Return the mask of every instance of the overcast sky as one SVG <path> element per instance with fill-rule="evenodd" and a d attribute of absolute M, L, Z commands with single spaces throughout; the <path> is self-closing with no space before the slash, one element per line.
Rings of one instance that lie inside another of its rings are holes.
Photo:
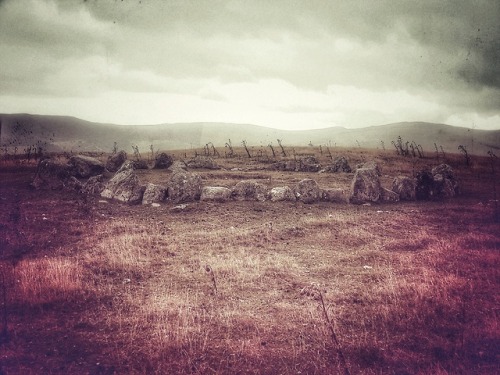
<path fill-rule="evenodd" d="M 242 1 L 174 0 L 0 0 L 0 112 L 69 115 L 92 121 L 125 124 L 146 124 L 205 121 L 247 123 L 280 128 L 307 129 L 333 126 L 358 127 L 405 121 L 424 121 L 487 129 L 500 129 L 500 1 L 496 0 L 362 0 L 261 0 Z"/>

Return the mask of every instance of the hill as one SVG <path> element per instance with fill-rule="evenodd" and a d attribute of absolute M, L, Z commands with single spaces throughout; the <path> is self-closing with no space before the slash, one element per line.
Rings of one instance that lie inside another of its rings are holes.
<path fill-rule="evenodd" d="M 247 124 L 211 123 L 181 123 L 150 125 L 121 125 L 94 123 L 72 117 L 19 114 L 0 114 L 0 147 L 11 152 L 17 147 L 17 152 L 21 152 L 28 147 L 36 145 L 48 151 L 111 151 L 116 141 L 118 148 L 131 152 L 131 145 L 138 145 L 140 150 L 148 150 L 151 144 L 156 149 L 166 150 L 200 148 L 211 141 L 216 147 L 223 147 L 230 139 L 234 146 L 239 146 L 244 139 L 251 146 L 266 146 L 271 143 L 276 146 L 279 138 L 287 146 L 326 145 L 334 147 L 394 148 L 390 143 L 400 136 L 404 142 L 411 141 L 421 145 L 426 152 L 434 152 L 434 142 L 448 152 L 457 152 L 458 145 L 465 145 L 471 154 L 484 154 L 489 150 L 500 150 L 500 130 L 490 131 L 461 128 L 448 125 L 420 122 L 406 122 L 355 129 L 336 127 L 303 131 L 288 131 Z"/>

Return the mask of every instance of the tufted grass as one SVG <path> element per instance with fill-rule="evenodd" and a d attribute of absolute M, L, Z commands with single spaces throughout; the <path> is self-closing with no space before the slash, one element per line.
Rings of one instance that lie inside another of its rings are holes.
<path fill-rule="evenodd" d="M 174 213 L 167 204 L 154 208 L 101 203 L 89 198 L 88 217 L 80 215 L 72 197 L 62 200 L 53 193 L 26 196 L 29 201 L 19 203 L 15 235 L 5 231 L 10 242 L 22 244 L 22 238 L 29 239 L 30 253 L 18 260 L 2 259 L 3 287 L 7 293 L 0 313 L 7 312 L 9 339 L 2 344 L 1 368 L 5 373 L 94 374 L 236 374 L 335 374 L 344 371 L 320 301 L 305 290 L 320 290 L 351 374 L 498 374 L 500 333 L 498 322 L 499 281 L 498 274 L 499 251 L 498 225 L 492 221 L 489 193 L 480 181 L 489 183 L 487 169 L 477 165 L 458 172 L 465 183 L 465 196 L 445 202 L 417 202 L 367 206 L 289 203 L 231 202 L 221 204 L 202 202 L 192 203 L 189 210 Z M 360 161 L 374 156 L 383 161 L 387 175 L 411 173 L 413 166 L 408 160 L 373 152 L 349 154 L 350 159 Z M 351 176 L 316 175 L 323 186 L 344 186 Z M 273 173 L 270 180 L 273 185 L 293 183 L 300 175 Z M 225 179 L 224 172 L 202 172 L 208 181 Z M 232 160 L 227 165 L 244 165 L 244 161 Z M 2 212 L 2 222 L 15 226 Z"/>

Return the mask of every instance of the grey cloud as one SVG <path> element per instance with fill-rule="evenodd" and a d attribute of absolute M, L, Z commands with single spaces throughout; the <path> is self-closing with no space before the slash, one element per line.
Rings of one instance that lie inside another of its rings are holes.
<path fill-rule="evenodd" d="M 314 0 L 197 1 L 193 0 L 146 1 L 58 0 L 44 3 L 56 7 L 61 19 L 53 21 L 26 9 L 25 2 L 7 0 L 0 3 L 0 61 L 3 66 L 10 61 L 23 61 L 19 66 L 0 72 L 0 89 L 11 92 L 57 92 L 47 80 L 63 67 L 90 56 L 106 57 L 110 64 L 119 65 L 124 77 L 113 75 L 93 87 L 130 91 L 144 91 L 180 90 L 167 80 L 188 81 L 216 79 L 220 83 L 249 82 L 267 78 L 277 78 L 292 84 L 300 89 L 322 92 L 331 84 L 360 87 L 375 91 L 405 90 L 415 95 L 430 97 L 448 107 L 476 109 L 490 113 L 498 110 L 500 103 L 500 30 L 499 25 L 500 3 L 496 0 L 404 0 L 352 1 Z M 159 84 L 129 72 L 143 71 L 159 77 Z M 80 21 L 69 24 L 61 21 L 66 18 Z M 195 92 L 199 88 L 194 84 L 185 89 Z M 27 63 L 30 59 L 39 61 L 37 66 Z M 346 49 L 336 45 L 340 40 Z M 84 73 L 75 69 L 75 75 Z"/>

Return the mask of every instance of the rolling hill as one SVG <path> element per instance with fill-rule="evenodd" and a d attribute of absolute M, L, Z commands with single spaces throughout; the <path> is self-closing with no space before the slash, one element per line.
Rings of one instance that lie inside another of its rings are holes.
<path fill-rule="evenodd" d="M 458 145 L 465 145 L 470 153 L 484 155 L 489 150 L 500 150 L 500 130 L 489 131 L 456 127 L 450 125 L 419 122 L 407 122 L 353 129 L 339 127 L 302 131 L 287 131 L 246 124 L 210 123 L 181 123 L 150 125 L 121 125 L 94 123 L 72 117 L 19 114 L 0 114 L 0 145 L 2 153 L 6 150 L 12 152 L 17 146 L 17 153 L 32 145 L 37 145 L 48 151 L 71 151 L 75 152 L 90 151 L 111 151 L 116 141 L 118 148 L 131 152 L 131 146 L 136 144 L 143 153 L 149 150 L 151 144 L 156 149 L 166 150 L 199 148 L 210 142 L 220 149 L 230 140 L 233 146 L 239 146 L 244 139 L 250 147 L 266 146 L 271 143 L 277 147 L 277 139 L 281 139 L 285 146 L 327 145 L 331 147 L 350 147 L 381 148 L 383 143 L 386 149 L 393 149 L 391 142 L 401 136 L 404 142 L 413 141 L 421 145 L 426 152 L 434 152 L 434 142 L 448 152 L 457 152 Z"/>

